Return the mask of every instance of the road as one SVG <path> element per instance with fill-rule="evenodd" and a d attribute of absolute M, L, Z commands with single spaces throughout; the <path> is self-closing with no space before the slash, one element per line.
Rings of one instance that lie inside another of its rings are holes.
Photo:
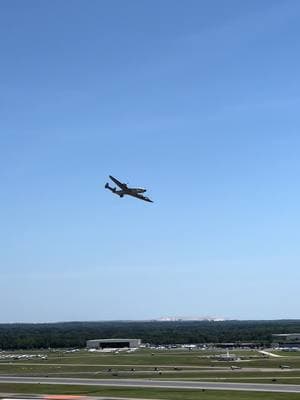
<path fill-rule="evenodd" d="M 145 388 L 149 387 L 154 388 L 185 389 L 196 389 L 227 390 L 250 391 L 273 392 L 300 393 L 300 385 L 279 384 L 235 383 L 208 382 L 184 381 L 162 381 L 139 379 L 124 379 L 99 379 L 65 378 L 46 378 L 5 376 L 1 375 L 0 378 L 0 383 L 13 383 L 44 384 L 81 385 L 96 386 L 141 387 Z"/>
<path fill-rule="evenodd" d="M 286 356 L 279 355 L 266 351 L 259 350 L 258 352 L 264 355 L 265 355 L 272 357 L 279 358 L 283 358 Z"/>

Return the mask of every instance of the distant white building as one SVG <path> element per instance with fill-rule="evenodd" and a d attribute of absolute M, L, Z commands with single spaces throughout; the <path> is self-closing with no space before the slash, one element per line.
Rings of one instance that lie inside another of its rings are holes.
<path fill-rule="evenodd" d="M 95 339 L 93 340 L 88 340 L 86 343 L 86 347 L 89 349 L 97 349 L 116 348 L 136 348 L 140 347 L 141 343 L 141 339 Z"/>

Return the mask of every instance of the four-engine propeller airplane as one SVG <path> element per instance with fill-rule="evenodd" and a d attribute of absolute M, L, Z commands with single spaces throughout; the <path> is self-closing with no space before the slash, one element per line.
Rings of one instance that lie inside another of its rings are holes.
<path fill-rule="evenodd" d="M 117 189 L 116 187 L 112 187 L 107 183 L 105 184 L 105 188 L 110 190 L 113 193 L 117 195 L 121 198 L 125 195 L 127 195 L 149 202 L 154 202 L 149 198 L 141 194 L 146 192 L 146 189 L 140 188 L 131 188 L 129 187 L 125 184 L 119 181 L 115 178 L 109 174 L 109 178 L 121 189 Z"/>

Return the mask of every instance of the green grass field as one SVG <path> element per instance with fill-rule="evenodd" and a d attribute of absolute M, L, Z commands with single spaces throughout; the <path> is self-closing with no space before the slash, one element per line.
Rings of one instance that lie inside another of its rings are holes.
<path fill-rule="evenodd" d="M 277 350 L 272 352 L 274 353 L 274 354 L 286 357 L 286 356 L 291 357 L 299 357 L 300 359 L 300 351 L 287 351 Z"/>
<path fill-rule="evenodd" d="M 11 384 L 0 384 L 0 392 L 3 393 L 42 394 L 71 394 L 91 396 L 129 397 L 143 399 L 179 400 L 299 400 L 299 394 L 289 393 L 246 392 L 240 391 L 221 391 L 207 390 L 203 391 L 199 390 L 183 390 L 179 389 L 175 390 L 167 389 L 119 388 L 111 387 L 101 388 L 90 386 L 53 385 Z"/>
<path fill-rule="evenodd" d="M 227 364 L 226 362 L 218 362 L 208 357 L 215 355 L 224 354 L 226 351 L 203 351 L 199 350 L 195 351 L 171 350 L 162 351 L 148 350 L 140 350 L 134 353 L 120 353 L 116 354 L 106 353 L 90 353 L 83 351 L 76 353 L 48 352 L 48 360 L 42 360 L 34 359 L 25 362 L 29 363 L 58 364 L 65 364 L 104 365 L 110 366 L 115 365 L 135 365 L 160 366 L 184 366 L 189 367 L 208 366 L 215 367 L 216 365 Z M 267 358 L 256 351 L 251 351 L 247 350 L 243 351 L 240 350 L 232 352 L 243 359 L 239 362 L 234 363 L 241 366 L 266 367 L 274 368 L 284 363 L 293 363 L 292 368 L 300 368 L 300 354 L 295 355 L 295 353 L 281 352 L 279 358 Z M 25 361 L 13 361 L 16 363 L 22 363 Z M 5 361 L 0 361 L 0 365 Z"/>
<path fill-rule="evenodd" d="M 102 378 L 149 378 L 153 379 L 157 378 L 164 379 L 190 379 L 197 380 L 201 379 L 218 380 L 220 379 L 240 382 L 248 378 L 258 382 L 262 379 L 269 379 L 269 381 L 274 378 L 279 379 L 287 378 L 288 379 L 300 380 L 300 371 L 288 370 L 260 371 L 245 371 L 242 369 L 233 371 L 229 368 L 222 370 L 206 370 L 193 368 L 192 370 L 184 369 L 160 368 L 157 372 L 152 368 L 142 368 L 138 366 L 134 366 L 134 371 L 129 367 L 112 366 L 110 371 L 106 368 L 94 366 L 87 366 L 81 365 L 77 366 L 69 365 L 36 365 L 31 363 L 26 365 L 12 364 L 0 365 L 0 374 L 27 376 L 72 377 L 93 378 L 97 379 Z"/>

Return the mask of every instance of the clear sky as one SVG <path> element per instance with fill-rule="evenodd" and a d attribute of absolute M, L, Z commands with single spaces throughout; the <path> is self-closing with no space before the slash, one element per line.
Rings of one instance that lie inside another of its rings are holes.
<path fill-rule="evenodd" d="M 199 316 L 208 315 L 246 319 L 299 318 L 300 248 L 299 244 L 300 108 L 300 1 L 253 0 L 249 2 L 237 0 L 163 0 L 63 0 L 1 0 L 0 5 L 0 223 L 0 301 L 1 307 L 0 322 L 124 319 L 145 319 L 173 315 Z M 153 204 L 126 197 L 121 199 L 103 188 L 110 174 L 131 185 L 147 187 Z"/>

